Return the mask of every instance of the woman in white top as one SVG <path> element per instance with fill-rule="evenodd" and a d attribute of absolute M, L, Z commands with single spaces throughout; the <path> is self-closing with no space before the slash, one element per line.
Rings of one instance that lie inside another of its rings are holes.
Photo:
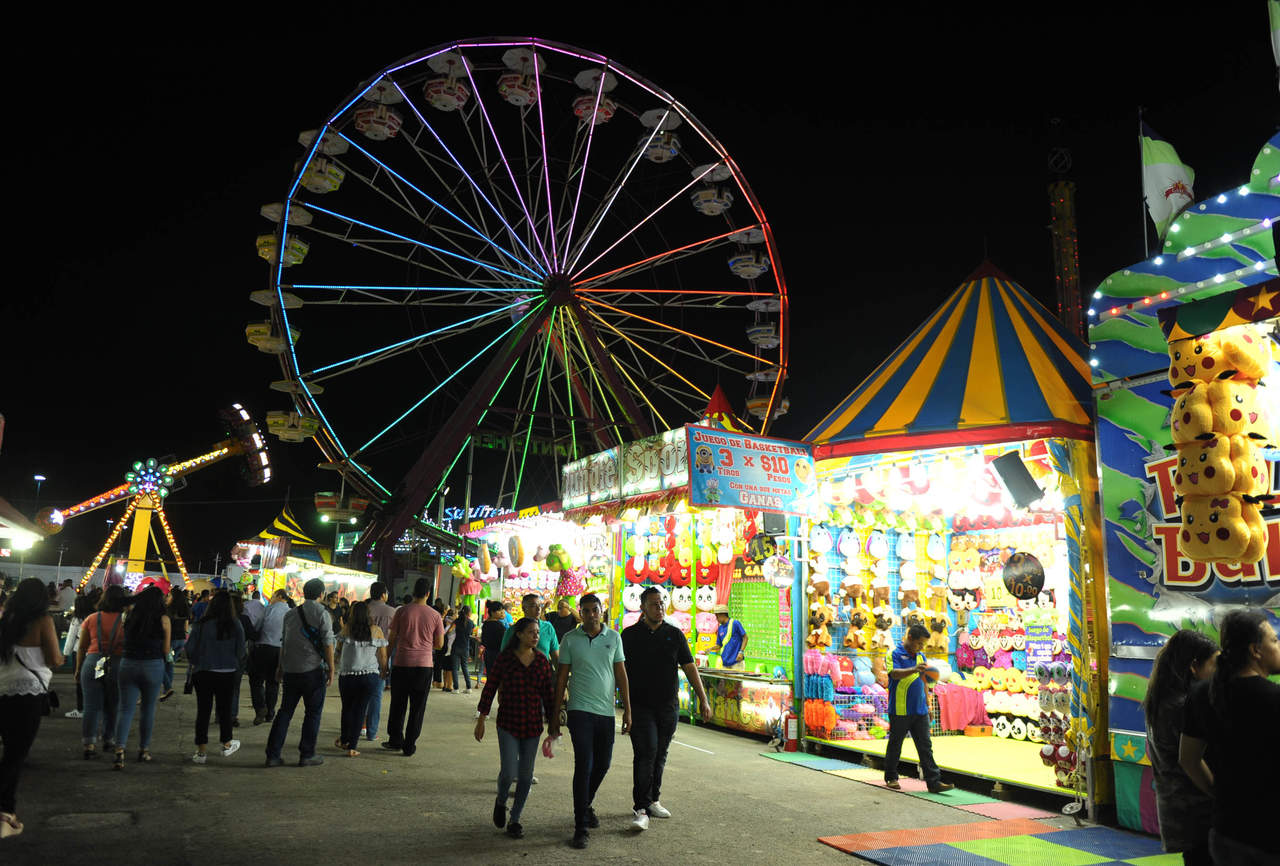
<path fill-rule="evenodd" d="M 388 674 L 388 642 L 382 630 L 370 622 L 367 603 L 357 602 L 351 606 L 348 617 L 339 637 L 344 647 L 338 662 L 339 686 L 342 707 L 340 735 L 334 746 L 345 751 L 349 757 L 357 757 L 361 726 L 365 719 L 369 702 L 381 692 L 383 681 Z"/>
<path fill-rule="evenodd" d="M 16 789 L 21 767 L 34 741 L 43 710 L 43 696 L 49 687 L 53 669 L 63 664 L 53 620 L 49 615 L 45 586 L 35 577 L 21 582 L 7 603 L 0 619 L 0 737 L 4 743 L 3 757 L 0 761 L 0 839 L 21 833 L 24 825 L 16 819 Z"/>

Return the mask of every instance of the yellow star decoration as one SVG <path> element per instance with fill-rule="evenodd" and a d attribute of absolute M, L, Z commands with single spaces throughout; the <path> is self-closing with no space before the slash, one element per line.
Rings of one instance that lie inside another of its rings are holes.
<path fill-rule="evenodd" d="M 1271 299 L 1275 298 L 1280 292 L 1274 291 L 1269 292 L 1264 289 L 1260 289 L 1258 293 L 1254 298 L 1254 304 L 1253 313 L 1257 314 L 1263 309 L 1272 306 Z"/>
<path fill-rule="evenodd" d="M 1126 738 L 1120 747 L 1120 750 L 1126 759 L 1132 759 L 1136 757 L 1138 750 L 1131 739 Z"/>

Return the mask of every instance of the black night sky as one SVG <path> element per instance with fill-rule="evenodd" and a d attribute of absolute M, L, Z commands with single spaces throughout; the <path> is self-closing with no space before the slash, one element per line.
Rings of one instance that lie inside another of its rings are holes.
<path fill-rule="evenodd" d="M 774 229 L 792 303 L 791 411 L 772 432 L 799 439 L 987 257 L 1052 309 L 1054 301 L 1047 192 L 1050 147 L 1069 147 L 1078 197 L 1080 257 L 1086 291 L 1111 272 L 1143 257 L 1137 108 L 1195 170 L 1197 199 L 1237 186 L 1280 117 L 1265 3 L 1252 1 L 1180 18 L 1177 4 L 1140 4 L 1157 19 L 1063 4 L 1023 4 L 1007 16 L 970 3 L 942 13 L 915 3 L 829 21 L 823 6 L 776 21 L 725 10 L 704 16 L 666 6 L 637 22 L 609 12 L 550 20 L 494 12 L 396 18 L 389 8 L 351 20 L 317 8 L 304 27 L 265 25 L 154 31 L 117 20 L 68 32 L 48 21 L 24 40 L 10 72 L 8 183 L 19 192 L 8 244 L 10 275 L 0 305 L 6 341 L 0 407 L 7 422 L 0 457 L 0 494 L 29 516 L 37 509 L 33 472 L 46 475 L 38 505 L 68 505 L 115 485 L 133 460 L 160 455 L 193 456 L 220 438 L 217 409 L 240 400 L 257 416 L 287 405 L 287 396 L 267 389 L 279 365 L 244 342 L 244 324 L 262 315 L 247 295 L 269 284 L 253 238 L 268 228 L 257 209 L 286 192 L 301 130 L 317 126 L 356 84 L 399 58 L 441 42 L 495 32 L 530 33 L 603 53 L 665 87 L 715 133 L 743 170 Z M 335 479 L 317 470 L 317 448 L 271 441 L 276 480 L 251 490 L 225 465 L 195 475 L 167 507 L 192 569 L 268 523 L 289 495 L 302 525 L 321 533 L 310 497 Z M 66 563 L 85 563 L 104 538 L 106 513 L 94 513 L 33 550 L 29 560 L 54 562 L 64 541 Z M 555 498 L 549 487 L 521 504 Z M 478 487 L 473 502 L 491 501 Z"/>

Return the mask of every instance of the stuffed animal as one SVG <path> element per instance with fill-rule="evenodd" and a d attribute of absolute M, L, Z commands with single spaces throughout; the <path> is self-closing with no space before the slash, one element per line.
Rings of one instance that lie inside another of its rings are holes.
<path fill-rule="evenodd" d="M 915 609 L 919 604 L 919 594 L 914 575 L 909 577 L 903 575 L 901 581 L 898 595 L 899 597 L 900 605 L 904 610 L 909 609 Z"/>
<path fill-rule="evenodd" d="M 1209 382 L 1216 378 L 1224 369 L 1219 340 L 1213 333 L 1184 339 L 1170 341 L 1168 345 L 1170 364 L 1168 377 L 1171 385 L 1177 388 L 1181 382 L 1196 381 Z"/>
<path fill-rule="evenodd" d="M 872 597 L 872 601 L 875 606 L 887 605 L 890 597 L 890 589 L 887 577 L 877 574 L 873 579 L 871 583 Z"/>
<path fill-rule="evenodd" d="M 809 545 L 812 552 L 820 555 L 824 555 L 833 548 L 833 540 L 829 528 L 821 523 L 813 526 L 810 532 Z"/>
<path fill-rule="evenodd" d="M 886 604 L 873 609 L 875 632 L 871 644 L 872 649 L 889 649 L 893 645 L 890 630 L 894 626 L 895 619 L 891 609 Z"/>
<path fill-rule="evenodd" d="M 884 532 L 880 530 L 873 530 L 868 536 L 866 547 L 867 554 L 873 559 L 878 560 L 883 560 L 888 555 L 888 539 Z"/>
<path fill-rule="evenodd" d="M 716 603 L 716 592 L 713 586 L 706 585 L 698 587 L 695 593 L 695 607 L 700 611 L 710 612 Z"/>
<path fill-rule="evenodd" d="M 905 609 L 901 611 L 901 616 L 904 627 L 909 628 L 914 625 L 925 625 L 926 619 L 924 611 L 918 608 L 912 608 L 910 609 Z"/>
<path fill-rule="evenodd" d="M 946 615 L 939 613 L 930 616 L 929 621 L 930 636 L 925 645 L 925 652 L 930 655 L 944 655 L 948 652 L 949 637 L 948 633 L 950 622 Z"/>
<path fill-rule="evenodd" d="M 858 604 L 863 598 L 865 593 L 865 589 L 860 575 L 846 575 L 841 582 L 841 595 L 849 600 L 852 604 Z"/>
<path fill-rule="evenodd" d="M 858 608 L 850 615 L 850 625 L 843 640 L 843 646 L 857 651 L 866 649 L 866 637 L 864 631 L 870 620 L 863 609 Z"/>
<path fill-rule="evenodd" d="M 926 596 L 924 606 L 928 609 L 940 613 L 944 612 L 947 606 L 947 590 L 946 586 L 940 583 L 930 584 L 926 589 Z"/>
<path fill-rule="evenodd" d="M 806 639 L 807 645 L 814 648 L 825 648 L 831 646 L 831 637 L 827 627 L 834 619 L 834 611 L 825 603 L 817 601 L 810 605 L 809 625 L 810 631 Z"/>
<path fill-rule="evenodd" d="M 1256 504 L 1245 500 L 1239 495 L 1225 494 L 1221 496 L 1192 496 L 1178 499 L 1182 520 L 1182 528 L 1179 534 L 1179 548 L 1182 554 L 1195 561 L 1232 563 L 1257 562 L 1266 550 L 1266 527 Z"/>
<path fill-rule="evenodd" d="M 1230 378 L 1220 378 L 1208 384 L 1207 397 L 1213 421 L 1212 432 L 1228 435 L 1245 435 L 1260 441 L 1270 439 L 1269 419 L 1265 410 L 1264 386 L 1255 381 Z"/>
<path fill-rule="evenodd" d="M 679 612 L 687 612 L 691 610 L 693 605 L 693 593 L 690 587 L 686 585 L 673 589 L 671 595 L 673 607 Z"/>

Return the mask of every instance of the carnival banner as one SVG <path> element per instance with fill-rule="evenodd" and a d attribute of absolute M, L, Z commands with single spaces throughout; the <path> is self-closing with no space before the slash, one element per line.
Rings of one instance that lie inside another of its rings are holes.
<path fill-rule="evenodd" d="M 808 500 L 816 491 L 816 480 L 811 447 L 802 443 L 740 434 L 721 429 L 690 425 L 686 427 L 690 460 L 690 504 L 700 506 L 730 507 L 786 513 L 805 514 L 810 506 Z"/>

